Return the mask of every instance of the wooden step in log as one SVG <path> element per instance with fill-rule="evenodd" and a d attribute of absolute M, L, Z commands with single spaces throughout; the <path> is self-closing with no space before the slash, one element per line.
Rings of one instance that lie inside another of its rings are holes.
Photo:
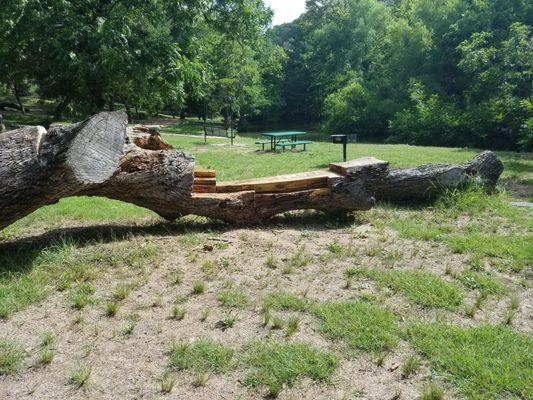
<path fill-rule="evenodd" d="M 194 184 L 196 185 L 205 186 L 216 186 L 217 182 L 216 178 L 195 178 L 194 180 Z"/>
<path fill-rule="evenodd" d="M 194 172 L 194 177 L 197 178 L 216 178 L 216 172 L 215 170 L 205 169 L 195 169 Z"/>
<path fill-rule="evenodd" d="M 216 193 L 216 186 L 214 185 L 198 185 L 194 184 L 192 188 L 192 193 Z"/>
<path fill-rule="evenodd" d="M 217 193 L 233 193 L 247 191 L 253 191 L 257 193 L 284 193 L 315 189 L 326 188 L 331 187 L 332 182 L 344 178 L 338 174 L 330 171 L 313 171 L 309 172 L 277 176 L 255 179 L 218 183 L 216 188 Z"/>
<path fill-rule="evenodd" d="M 330 170 L 338 173 L 344 176 L 352 176 L 363 173 L 367 173 L 372 171 L 383 172 L 387 170 L 389 166 L 389 162 L 383 161 L 373 157 L 365 157 L 345 162 L 331 163 Z"/>

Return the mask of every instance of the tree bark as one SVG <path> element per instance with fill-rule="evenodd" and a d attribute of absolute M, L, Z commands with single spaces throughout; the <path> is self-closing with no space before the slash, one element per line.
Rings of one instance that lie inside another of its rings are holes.
<path fill-rule="evenodd" d="M 153 129 L 142 127 L 128 128 L 126 114 L 122 112 L 104 112 L 78 124 L 50 128 L 48 132 L 43 127 L 26 127 L 0 135 L 0 230 L 44 205 L 53 204 L 63 197 L 74 196 L 101 196 L 124 201 L 152 210 L 167 220 L 173 220 L 184 215 L 193 214 L 215 218 L 236 223 L 258 223 L 280 213 L 292 210 L 313 209 L 334 212 L 344 212 L 371 209 L 376 200 L 399 201 L 416 201 L 428 199 L 446 188 L 459 188 L 470 182 L 478 182 L 492 191 L 503 169 L 501 162 L 492 152 L 484 152 L 465 165 L 427 165 L 410 169 L 390 169 L 387 162 L 369 158 L 342 165 L 333 172 L 312 173 L 291 181 L 291 176 L 264 178 L 255 186 L 248 181 L 221 184 L 212 188 L 214 193 L 192 193 L 195 182 L 195 160 L 193 156 L 175 150 Z"/>
<path fill-rule="evenodd" d="M 472 184 L 480 185 L 489 192 L 494 190 L 504 168 L 502 163 L 492 151 L 485 151 L 466 164 L 429 164 L 407 169 L 393 169 L 383 176 L 368 180 L 368 186 L 377 199 L 381 201 L 400 202 L 418 202 L 430 200 L 450 189 L 460 189 Z"/>

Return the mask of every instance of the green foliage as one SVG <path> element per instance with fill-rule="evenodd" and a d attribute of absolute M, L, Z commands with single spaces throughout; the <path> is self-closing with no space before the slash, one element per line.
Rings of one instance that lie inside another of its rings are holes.
<path fill-rule="evenodd" d="M 389 311 L 377 306 L 363 302 L 351 301 L 344 302 L 326 302 L 318 305 L 314 308 L 313 312 L 320 322 L 320 330 L 333 339 L 344 341 L 350 348 L 376 352 L 393 348 L 398 343 L 396 320 L 393 314 Z"/>
<path fill-rule="evenodd" d="M 506 327 L 489 325 L 465 328 L 437 323 L 432 324 L 416 323 L 408 328 L 408 338 L 417 349 L 427 356 L 430 362 L 437 371 L 446 375 L 468 399 L 499 399 L 510 395 L 522 398 L 530 398 L 533 394 L 533 342 L 529 336 Z"/>
<path fill-rule="evenodd" d="M 387 271 L 379 269 L 368 270 L 367 275 L 381 284 L 389 287 L 396 291 L 405 293 L 410 301 L 425 307 L 436 307 L 449 309 L 453 309 L 462 304 L 464 299 L 461 291 L 456 284 L 449 282 L 434 274 L 418 271 L 399 271 L 395 270 Z"/>
<path fill-rule="evenodd" d="M 191 343 L 172 343 L 170 353 L 170 365 L 175 368 L 182 370 L 187 369 L 191 370 L 197 373 L 222 373 L 231 368 L 234 362 L 234 351 L 224 345 L 220 342 L 209 339 L 199 339 Z"/>
<path fill-rule="evenodd" d="M 306 377 L 318 382 L 327 382 L 340 364 L 338 358 L 329 352 L 319 349 L 305 343 L 284 343 L 273 341 L 271 342 L 254 342 L 247 347 L 244 360 L 245 364 L 252 369 L 245 378 L 245 384 L 251 387 L 258 388 L 266 385 L 271 396 L 277 396 L 283 389 L 285 385 L 291 387 L 300 378 Z"/>
<path fill-rule="evenodd" d="M 531 5 L 525 0 L 507 2 L 487 1 L 472 3 L 452 0 L 437 2 L 418 0 L 406 2 L 384 2 L 377 0 L 347 0 L 324 2 L 309 2 L 307 13 L 289 25 L 275 29 L 277 40 L 290 50 L 285 70 L 285 115 L 291 120 L 324 119 L 327 130 L 340 133 L 357 133 L 364 139 L 419 144 L 517 148 L 530 149 L 533 142 L 531 92 Z"/>

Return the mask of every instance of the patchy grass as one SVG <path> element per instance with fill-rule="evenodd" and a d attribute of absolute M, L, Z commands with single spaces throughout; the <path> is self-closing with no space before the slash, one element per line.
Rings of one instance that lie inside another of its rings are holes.
<path fill-rule="evenodd" d="M 92 284 L 88 283 L 82 283 L 73 289 L 69 296 L 69 303 L 71 307 L 80 310 L 88 306 L 96 303 L 95 293 L 95 289 Z"/>
<path fill-rule="evenodd" d="M 175 368 L 181 370 L 191 370 L 196 373 L 223 373 L 230 369 L 234 364 L 234 351 L 220 342 L 209 339 L 199 339 L 191 343 L 180 342 L 180 343 L 172 343 L 170 353 L 170 365 Z"/>
<path fill-rule="evenodd" d="M 508 290 L 507 286 L 500 280 L 494 276 L 489 272 L 478 272 L 470 270 L 464 270 L 457 278 L 467 287 L 473 290 L 478 290 L 484 294 L 500 295 L 505 294 Z"/>
<path fill-rule="evenodd" d="M 167 371 L 162 374 L 162 375 L 159 380 L 160 385 L 162 394 L 163 393 L 171 393 L 175 385 L 176 381 L 176 379 L 172 373 L 168 371 Z"/>
<path fill-rule="evenodd" d="M 14 373 L 19 369 L 25 356 L 25 354 L 21 347 L 13 341 L 5 339 L 0 339 L 0 376 Z"/>
<path fill-rule="evenodd" d="M 469 399 L 499 399 L 510 395 L 522 398 L 533 398 L 533 341 L 529 336 L 506 327 L 489 325 L 465 328 L 437 323 L 430 324 L 424 323 L 415 323 L 408 328 L 408 337 L 412 344 L 427 357 L 432 366 L 440 373 L 444 374 L 457 385 L 460 391 Z"/>
<path fill-rule="evenodd" d="M 76 367 L 71 370 L 69 376 L 70 382 L 75 385 L 79 388 L 86 387 L 89 385 L 92 372 L 92 365 L 85 363 L 79 363 Z"/>
<path fill-rule="evenodd" d="M 295 269 L 304 267 L 310 263 L 312 258 L 304 246 L 297 248 L 295 253 L 291 256 L 285 265 L 283 269 L 283 273 L 287 274 L 292 273 Z"/>
<path fill-rule="evenodd" d="M 533 265 L 533 235 L 512 234 L 508 235 L 492 234 L 482 234 L 472 233 L 467 235 L 456 234 L 445 237 L 445 242 L 448 243 L 452 250 L 457 253 L 468 253 L 480 257 L 489 257 L 499 259 L 507 269 L 517 272 L 522 271 L 526 265 Z"/>
<path fill-rule="evenodd" d="M 230 289 L 221 292 L 218 296 L 218 300 L 223 307 L 236 308 L 242 308 L 246 306 L 249 302 L 249 298 L 247 294 L 240 290 L 236 289 Z"/>
<path fill-rule="evenodd" d="M 445 398 L 445 394 L 444 390 L 433 382 L 430 382 L 423 387 L 421 399 L 424 400 L 444 400 Z"/>
<path fill-rule="evenodd" d="M 203 281 L 198 280 L 198 281 L 193 282 L 193 293 L 197 295 L 205 293 L 206 289 L 206 283 Z"/>
<path fill-rule="evenodd" d="M 140 244 L 130 242 L 107 245 L 94 243 L 81 247 L 73 241 L 66 240 L 60 243 L 44 248 L 24 247 L 14 250 L 8 249 L 0 250 L 0 318 L 8 318 L 14 313 L 43 300 L 55 290 L 64 290 L 72 286 L 90 282 L 107 269 L 112 268 L 128 267 L 134 269 L 141 269 L 148 265 L 157 264 L 158 248 L 150 244 Z"/>
<path fill-rule="evenodd" d="M 270 342 L 254 342 L 247 346 L 244 362 L 251 370 L 245 378 L 245 385 L 255 388 L 267 387 L 271 396 L 276 396 L 287 386 L 291 387 L 300 378 L 306 377 L 318 382 L 328 382 L 339 365 L 339 359 L 331 353 L 304 343 L 285 343 L 272 341 Z"/>
<path fill-rule="evenodd" d="M 409 301 L 424 307 L 432 307 L 449 309 L 453 309 L 462 304 L 464 300 L 462 292 L 456 284 L 449 282 L 434 274 L 418 271 L 399 271 L 395 270 L 389 271 L 379 269 L 367 270 L 367 275 L 379 283 L 392 289 L 397 292 L 405 293 Z"/>
<path fill-rule="evenodd" d="M 419 369 L 421 365 L 421 361 L 419 357 L 415 356 L 409 356 L 405 361 L 402 368 L 402 379 L 407 379 L 413 375 Z"/>
<path fill-rule="evenodd" d="M 389 311 L 378 306 L 363 302 L 353 301 L 348 301 L 344 302 L 326 302 L 318 305 L 312 310 L 320 322 L 320 330 L 329 337 L 335 340 L 341 340 L 354 349 L 377 352 L 393 348 L 398 343 L 396 320 L 394 315 Z"/>
<path fill-rule="evenodd" d="M 302 298 L 290 293 L 282 291 L 277 291 L 266 296 L 263 302 L 264 308 L 270 308 L 279 310 L 290 311 L 305 311 L 308 307 L 309 303 L 307 299 Z"/>

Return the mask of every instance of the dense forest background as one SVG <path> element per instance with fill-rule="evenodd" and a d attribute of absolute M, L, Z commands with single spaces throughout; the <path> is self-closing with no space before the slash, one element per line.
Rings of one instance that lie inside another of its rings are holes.
<path fill-rule="evenodd" d="M 131 118 L 141 118 L 144 110 L 153 113 L 165 111 L 173 115 L 220 115 L 227 120 L 229 110 L 235 114 L 241 128 L 320 124 L 327 132 L 359 134 L 366 141 L 453 146 L 466 146 L 531 150 L 533 146 L 533 1 L 524 0 L 307 0 L 307 12 L 292 23 L 271 27 L 272 12 L 259 0 L 3 0 L 0 10 L 0 84 L 14 96 L 23 108 L 21 96 L 32 91 L 42 99 L 56 102 L 56 115 L 84 116 L 100 110 L 124 106 Z"/>

